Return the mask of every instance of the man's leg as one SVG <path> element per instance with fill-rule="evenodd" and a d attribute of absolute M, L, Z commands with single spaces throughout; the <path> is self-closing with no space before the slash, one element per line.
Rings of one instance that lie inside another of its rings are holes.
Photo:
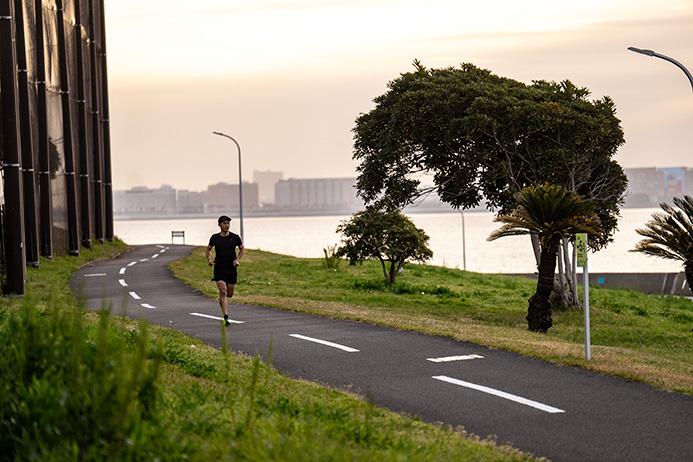
<path fill-rule="evenodd" d="M 228 315 L 228 302 L 227 298 L 228 290 L 228 284 L 224 281 L 216 281 L 219 291 L 219 302 L 222 312 L 225 317 Z"/>

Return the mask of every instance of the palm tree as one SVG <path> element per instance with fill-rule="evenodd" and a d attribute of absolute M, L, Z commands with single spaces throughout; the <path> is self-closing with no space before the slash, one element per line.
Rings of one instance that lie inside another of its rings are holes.
<path fill-rule="evenodd" d="M 689 288 L 693 289 L 693 197 L 687 195 L 682 198 L 674 197 L 673 202 L 678 209 L 666 203 L 659 204 L 665 213 L 658 212 L 652 213 L 652 219 L 646 223 L 646 229 L 636 229 L 637 233 L 646 238 L 637 243 L 632 252 L 641 252 L 649 255 L 683 262 L 685 275 Z"/>
<path fill-rule="evenodd" d="M 517 206 L 511 213 L 496 217 L 493 221 L 506 223 L 487 238 L 490 241 L 507 236 L 534 234 L 539 238 L 541 252 L 538 270 L 538 279 L 536 292 L 529 300 L 528 314 L 527 318 L 530 331 L 546 333 L 552 325 L 550 296 L 554 285 L 557 252 L 562 238 L 581 232 L 595 235 L 601 231 L 600 222 L 594 211 L 594 202 L 583 198 L 560 186 L 547 184 L 542 186 L 528 186 L 514 196 Z"/>

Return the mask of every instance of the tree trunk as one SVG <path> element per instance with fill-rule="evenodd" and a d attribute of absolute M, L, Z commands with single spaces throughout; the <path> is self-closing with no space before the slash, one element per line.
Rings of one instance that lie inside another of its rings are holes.
<path fill-rule="evenodd" d="M 388 284 L 391 282 L 388 274 L 384 259 L 380 258 L 380 260 L 384 276 L 386 283 Z"/>
<path fill-rule="evenodd" d="M 693 260 L 688 260 L 684 262 L 684 271 L 687 282 L 690 290 L 693 292 Z"/>
<path fill-rule="evenodd" d="M 570 284 L 571 300 L 574 305 L 579 307 L 580 303 L 578 295 L 577 284 L 577 269 L 576 264 L 577 258 L 577 252 L 575 244 L 573 244 L 573 251 L 569 253 L 570 246 L 566 237 L 563 242 L 564 252 L 569 283 Z M 572 252 L 572 262 L 569 256 Z"/>
<path fill-rule="evenodd" d="M 552 325 L 550 297 L 553 289 L 556 263 L 556 258 L 560 240 L 555 238 L 549 240 L 546 245 L 541 250 L 538 279 L 536 292 L 529 300 L 528 315 L 527 317 L 529 330 L 535 332 L 546 333 Z"/>
<path fill-rule="evenodd" d="M 390 284 L 395 284 L 397 275 L 400 272 L 404 265 L 404 261 L 397 261 L 393 260 L 391 262 L 389 275 L 389 279 L 388 279 Z"/>
<path fill-rule="evenodd" d="M 535 262 L 538 269 L 540 263 L 541 249 L 539 238 L 535 233 L 530 234 L 533 251 L 535 258 Z"/>

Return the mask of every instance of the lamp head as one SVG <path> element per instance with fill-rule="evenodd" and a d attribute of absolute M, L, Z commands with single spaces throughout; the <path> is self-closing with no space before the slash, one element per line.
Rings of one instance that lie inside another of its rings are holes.
<path fill-rule="evenodd" d="M 647 56 L 653 57 L 654 55 L 654 51 L 645 49 L 640 49 L 633 47 L 628 47 L 628 50 L 638 53 L 643 54 Z"/>

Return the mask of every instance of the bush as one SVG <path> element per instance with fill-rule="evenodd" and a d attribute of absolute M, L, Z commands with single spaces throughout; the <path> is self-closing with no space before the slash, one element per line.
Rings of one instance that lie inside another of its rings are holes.
<path fill-rule="evenodd" d="M 132 455 L 145 459 L 161 456 L 148 441 L 156 431 L 156 425 L 150 420 L 158 397 L 157 381 L 161 354 L 149 358 L 146 323 L 126 331 L 109 329 L 109 314 L 101 312 L 99 327 L 87 328 L 82 310 L 74 308 L 51 308 L 45 311 L 34 308 L 35 302 L 27 298 L 18 310 L 10 312 L 0 326 L 0 413 L 0 460 L 133 460 Z"/>

